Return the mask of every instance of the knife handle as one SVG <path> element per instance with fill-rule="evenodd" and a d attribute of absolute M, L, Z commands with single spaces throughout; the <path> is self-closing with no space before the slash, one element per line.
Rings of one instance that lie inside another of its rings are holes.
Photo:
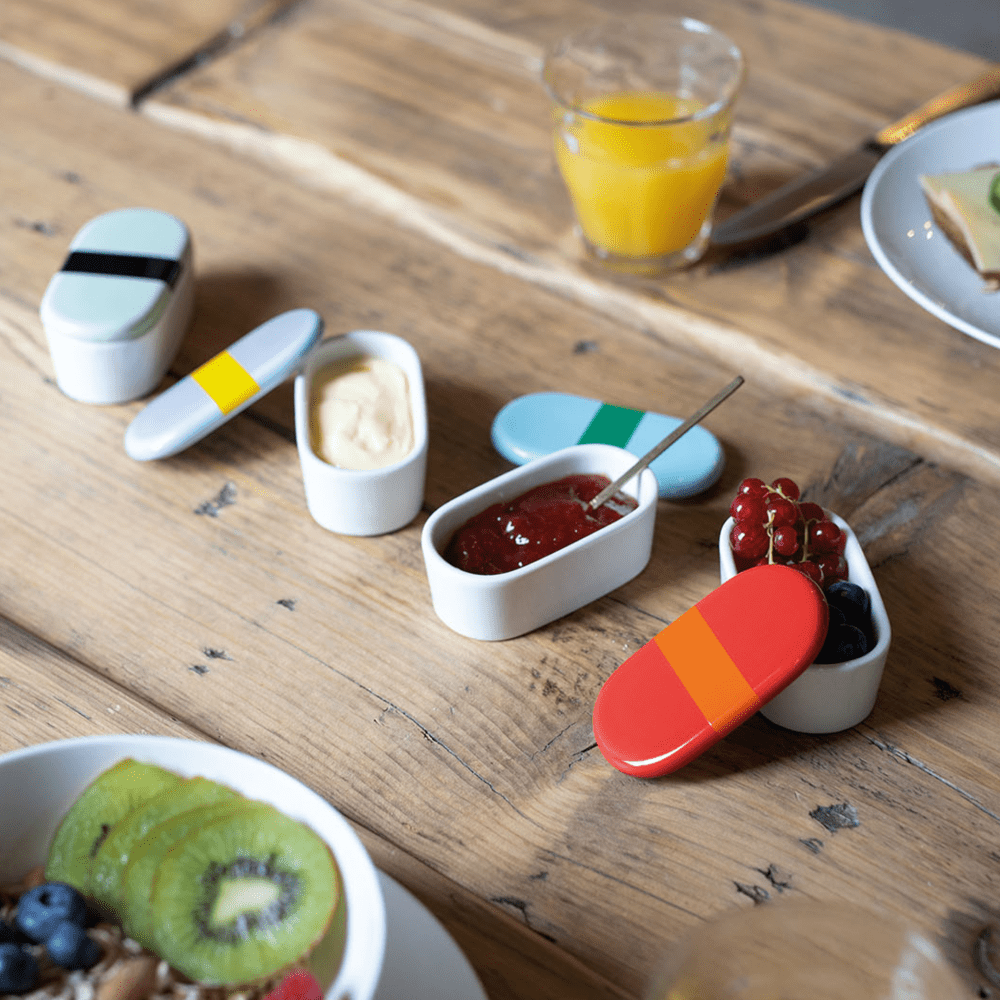
<path fill-rule="evenodd" d="M 935 97 L 897 121 L 885 127 L 872 138 L 876 144 L 887 147 L 897 144 L 910 136 L 922 126 L 953 111 L 974 105 L 996 97 L 1000 96 L 1000 67 L 987 71 L 972 80 L 954 87 Z"/>

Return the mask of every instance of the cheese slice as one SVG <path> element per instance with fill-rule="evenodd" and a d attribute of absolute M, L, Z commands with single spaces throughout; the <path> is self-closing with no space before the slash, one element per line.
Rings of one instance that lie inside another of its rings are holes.
<path fill-rule="evenodd" d="M 919 176 L 920 183 L 936 220 L 951 240 L 983 276 L 992 279 L 1000 279 L 1000 166 L 994 165 L 961 172 Z"/>

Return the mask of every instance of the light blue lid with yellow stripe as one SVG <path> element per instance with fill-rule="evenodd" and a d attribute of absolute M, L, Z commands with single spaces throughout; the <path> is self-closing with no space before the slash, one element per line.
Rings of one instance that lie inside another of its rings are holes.
<path fill-rule="evenodd" d="M 519 465 L 569 446 L 584 443 L 613 444 L 641 457 L 684 421 L 680 418 L 622 407 L 583 397 L 555 392 L 543 392 L 517 397 L 499 411 L 492 424 L 492 441 L 498 452 L 510 461 Z M 701 493 L 717 482 L 724 466 L 724 454 L 719 441 L 705 428 L 696 425 L 649 465 L 659 484 L 659 496 L 670 499 L 680 499 Z"/>
<path fill-rule="evenodd" d="M 124 441 L 126 451 L 133 459 L 144 461 L 171 456 L 192 445 L 294 374 L 322 335 L 323 322 L 319 314 L 310 309 L 296 309 L 279 315 L 262 324 L 172 386 L 143 409 L 127 428 Z"/>

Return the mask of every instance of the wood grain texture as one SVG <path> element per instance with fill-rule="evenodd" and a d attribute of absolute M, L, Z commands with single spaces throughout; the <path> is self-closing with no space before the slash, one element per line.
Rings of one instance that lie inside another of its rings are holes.
<path fill-rule="evenodd" d="M 51 740 L 111 734 L 161 735 L 204 741 L 204 735 L 123 689 L 96 676 L 73 659 L 5 619 L 0 620 L 0 754 Z M 624 995 L 554 945 L 520 927 L 512 918 L 466 891 L 366 828 L 355 828 L 378 868 L 400 881 L 426 903 L 460 945 L 493 998 L 560 998 L 570 994 L 583 1000 L 606 1000 Z M 207 659 L 218 658 L 219 651 L 204 650 Z"/>
<path fill-rule="evenodd" d="M 123 0 L 5 0 L 0 9 L 0 57 L 116 105 L 125 106 L 160 79 L 217 52 L 282 13 L 296 0 Z"/>
<path fill-rule="evenodd" d="M 0 425 L 8 466 L 0 515 L 0 611 L 18 630 L 75 665 L 75 684 L 98 704 L 109 686 L 206 737 L 260 756 L 304 779 L 384 843 L 376 860 L 403 853 L 398 870 L 436 911 L 452 915 L 461 942 L 483 957 L 501 940 L 507 948 L 485 977 L 493 997 L 557 998 L 560 975 L 580 984 L 579 996 L 638 996 L 670 941 L 717 913 L 781 898 L 849 899 L 910 918 L 931 931 L 972 986 L 970 947 L 980 926 L 992 917 L 1000 795 L 994 612 L 982 586 L 1000 557 L 1000 516 L 991 486 L 831 418 L 809 399 L 780 393 L 783 376 L 754 379 L 707 422 L 726 446 L 728 463 L 721 485 L 694 502 L 660 504 L 652 563 L 635 581 L 586 608 L 518 640 L 484 645 L 452 635 L 433 615 L 418 546 L 422 519 L 392 536 L 355 540 L 322 532 L 304 510 L 287 386 L 177 458 L 145 465 L 129 461 L 120 444 L 126 425 L 143 404 L 85 408 L 57 392 L 37 314 L 40 295 L 78 226 L 100 211 L 134 202 L 166 209 L 189 221 L 198 263 L 197 317 L 172 374 L 183 375 L 264 318 L 298 304 L 318 308 L 332 333 L 363 326 L 387 329 L 411 340 L 425 365 L 431 420 L 428 510 L 507 468 L 488 443 L 491 417 L 512 395 L 552 387 L 639 407 L 686 413 L 733 375 L 683 334 L 704 325 L 676 308 L 674 338 L 519 271 L 476 258 L 368 206 L 353 189 L 316 191 L 285 166 L 169 129 L 0 65 L 0 98 L 8 127 L 0 138 L 0 166 L 17 208 L 0 232 Z M 829 738 L 793 735 L 756 717 L 674 778 L 640 782 L 610 769 L 594 747 L 589 715 L 599 685 L 624 658 L 718 583 L 717 538 L 733 488 L 745 474 L 789 475 L 848 518 L 866 541 L 893 624 L 894 645 L 877 709 L 863 726 Z M 21 741 L 51 732 L 21 694 Z"/>
<path fill-rule="evenodd" d="M 182 723 L 165 715 L 155 706 L 108 682 L 95 683 L 95 678 L 68 654 L 50 645 L 5 618 L 0 620 L 0 754 L 50 740 L 115 733 L 168 735 L 186 738 L 198 738 L 197 734 Z"/>
<path fill-rule="evenodd" d="M 143 109 L 158 120 L 282 167 L 301 181 L 430 238 L 456 254 L 543 287 L 670 343 L 740 369 L 824 414 L 994 482 L 1000 477 L 1000 404 L 993 389 L 1000 372 L 1000 354 L 951 328 L 903 296 L 878 268 L 861 235 L 857 197 L 815 219 L 804 242 L 749 253 L 712 251 L 695 267 L 654 282 L 626 284 L 596 270 L 580 257 L 567 198 L 552 163 L 547 99 L 537 76 L 544 47 L 570 27 L 616 10 L 627 12 L 643 6 L 565 0 L 541 5 L 403 0 L 313 0 L 237 49 L 152 96 Z M 750 72 L 738 108 L 731 176 L 719 208 L 720 217 L 801 172 L 855 147 L 872 132 L 941 90 L 982 70 L 982 60 L 793 3 L 720 1 L 703 5 L 699 15 L 724 27 L 746 52 Z M 672 0 L 660 8 L 680 14 L 688 9 Z"/>

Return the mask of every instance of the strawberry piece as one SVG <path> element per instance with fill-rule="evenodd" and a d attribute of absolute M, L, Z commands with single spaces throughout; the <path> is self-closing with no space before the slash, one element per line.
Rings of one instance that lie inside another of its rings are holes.
<path fill-rule="evenodd" d="M 295 969 L 288 973 L 275 989 L 265 996 L 263 1000 L 323 1000 L 323 991 L 319 983 L 311 973 L 304 969 Z"/>

